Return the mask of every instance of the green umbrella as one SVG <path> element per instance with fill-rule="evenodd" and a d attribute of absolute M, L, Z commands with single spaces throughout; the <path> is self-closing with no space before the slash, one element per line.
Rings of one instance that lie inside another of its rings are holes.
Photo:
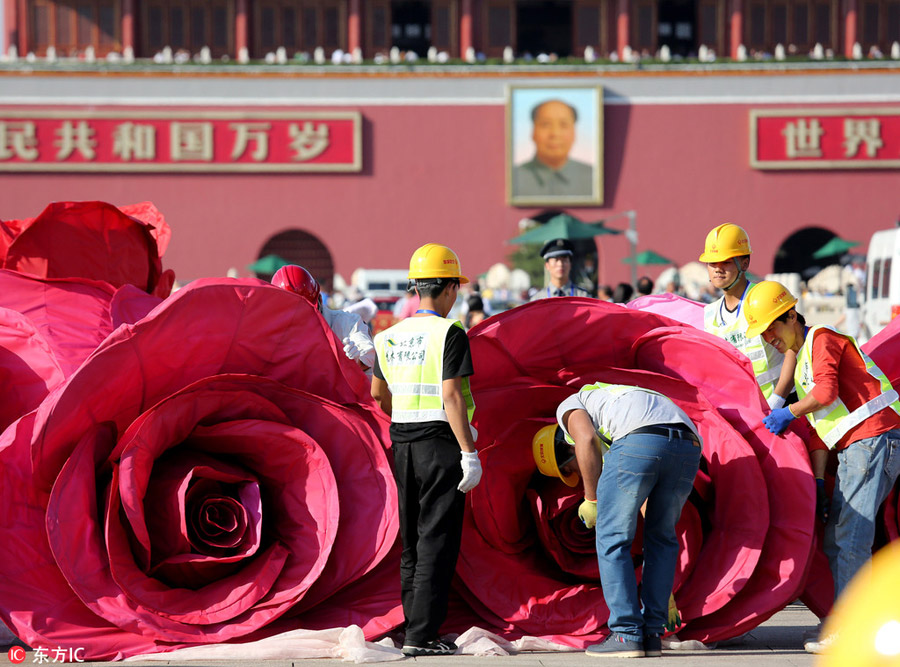
<path fill-rule="evenodd" d="M 676 263 L 652 250 L 645 250 L 632 257 L 627 257 L 622 260 L 625 263 L 631 264 L 634 263 L 640 265 L 651 265 L 655 264 L 662 265 L 672 265 Z"/>
<path fill-rule="evenodd" d="M 836 236 L 827 243 L 812 254 L 812 258 L 819 259 L 844 254 L 854 247 L 860 245 L 860 242 L 846 240 Z"/>
<path fill-rule="evenodd" d="M 291 263 L 278 255 L 270 254 L 258 259 L 256 262 L 247 265 L 247 269 L 259 274 L 266 275 L 272 275 L 279 269 Z"/>
<path fill-rule="evenodd" d="M 622 233 L 619 231 L 604 227 L 601 222 L 593 223 L 585 223 L 570 215 L 564 213 L 553 217 L 546 223 L 530 230 L 508 241 L 508 243 L 539 243 L 561 238 L 570 240 L 594 238 L 599 235 Z"/>

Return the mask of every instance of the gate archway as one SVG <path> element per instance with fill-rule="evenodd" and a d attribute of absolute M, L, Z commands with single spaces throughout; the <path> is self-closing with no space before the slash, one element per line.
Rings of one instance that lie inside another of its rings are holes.
<path fill-rule="evenodd" d="M 330 293 L 333 289 L 334 265 L 331 253 L 320 239 L 314 235 L 300 229 L 292 229 L 277 234 L 269 238 L 259 251 L 258 259 L 269 255 L 276 255 L 290 263 L 302 266 L 308 270 L 319 283 L 323 291 Z M 271 275 L 256 274 L 261 279 L 271 279 Z"/>

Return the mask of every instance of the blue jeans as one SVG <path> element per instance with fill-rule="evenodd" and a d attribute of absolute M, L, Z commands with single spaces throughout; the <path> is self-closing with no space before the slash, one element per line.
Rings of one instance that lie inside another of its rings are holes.
<path fill-rule="evenodd" d="M 838 466 L 830 514 L 825 529 L 824 549 L 829 561 L 834 579 L 836 599 L 856 573 L 869 561 L 875 533 L 876 514 L 900 474 L 900 429 L 895 429 L 880 435 L 855 442 L 837 453 Z"/>
<path fill-rule="evenodd" d="M 662 634 L 667 618 L 668 602 L 672 589 L 677 561 L 678 545 L 675 528 L 685 502 L 690 494 L 701 457 L 701 449 L 694 441 L 651 434 L 630 434 L 613 442 L 604 459 L 602 472 L 597 485 L 598 516 L 596 542 L 601 583 L 605 600 L 610 611 L 609 629 L 641 642 L 643 634 Z M 647 503 L 643 535 L 644 562 L 640 602 L 630 550 L 635 535 L 639 512 L 646 499 Z"/>

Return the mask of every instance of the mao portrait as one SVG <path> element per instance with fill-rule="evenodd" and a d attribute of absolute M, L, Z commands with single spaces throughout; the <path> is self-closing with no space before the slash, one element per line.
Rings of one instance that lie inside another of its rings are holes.
<path fill-rule="evenodd" d="M 511 205 L 599 205 L 603 201 L 602 144 L 603 135 L 602 92 L 601 87 L 542 87 L 510 86 L 507 90 L 507 131 L 508 199 Z"/>

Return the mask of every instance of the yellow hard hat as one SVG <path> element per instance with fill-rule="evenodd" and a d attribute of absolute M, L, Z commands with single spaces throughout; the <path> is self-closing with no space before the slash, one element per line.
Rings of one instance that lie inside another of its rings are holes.
<path fill-rule="evenodd" d="M 872 560 L 870 568 L 863 568 L 851 581 L 837 601 L 824 626 L 823 637 L 836 634 L 834 642 L 827 648 L 821 658 L 821 667 L 836 667 L 846 665 L 865 667 L 883 667 L 900 665 L 900 557 L 900 542 L 894 541 L 876 553 Z"/>
<path fill-rule="evenodd" d="M 577 486 L 580 476 L 575 472 L 565 475 L 558 467 L 557 450 L 564 451 L 562 447 L 571 447 L 565 442 L 563 430 L 557 424 L 551 424 L 543 427 L 534 435 L 532 446 L 533 456 L 539 471 L 543 474 L 550 477 L 558 477 L 567 485 L 571 487 Z"/>
<path fill-rule="evenodd" d="M 739 226 L 730 223 L 726 223 L 716 227 L 709 232 L 706 238 L 704 251 L 699 258 L 699 262 L 710 263 L 724 261 L 736 257 L 750 255 L 752 251 L 747 233 L 744 229 Z"/>
<path fill-rule="evenodd" d="M 469 282 L 468 278 L 461 274 L 459 259 L 455 252 L 446 246 L 432 243 L 428 243 L 417 249 L 411 256 L 408 280 L 436 278 L 458 278 L 461 284 L 465 284 Z"/>
<path fill-rule="evenodd" d="M 749 338 L 758 336 L 768 329 L 772 322 L 781 315 L 789 311 L 798 301 L 789 290 L 780 283 L 772 281 L 762 281 L 751 288 L 748 292 L 743 307 L 746 319 L 749 325 L 745 335 Z"/>

